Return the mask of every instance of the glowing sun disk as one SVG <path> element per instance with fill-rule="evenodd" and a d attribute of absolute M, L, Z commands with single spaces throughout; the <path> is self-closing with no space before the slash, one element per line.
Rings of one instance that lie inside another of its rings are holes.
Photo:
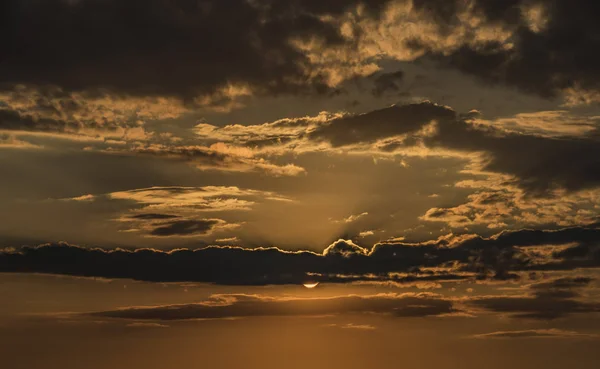
<path fill-rule="evenodd" d="M 315 288 L 319 283 L 320 282 L 316 282 L 314 283 L 304 283 L 303 286 L 310 289 Z"/>

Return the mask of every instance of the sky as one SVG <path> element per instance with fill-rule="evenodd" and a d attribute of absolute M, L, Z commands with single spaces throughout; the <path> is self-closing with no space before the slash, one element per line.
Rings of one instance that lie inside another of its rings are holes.
<path fill-rule="evenodd" d="M 269 368 L 565 368 L 596 368 L 600 358 L 600 178 L 600 3 L 590 0 L 4 0 L 0 6 L 0 353 L 8 369 Z"/>

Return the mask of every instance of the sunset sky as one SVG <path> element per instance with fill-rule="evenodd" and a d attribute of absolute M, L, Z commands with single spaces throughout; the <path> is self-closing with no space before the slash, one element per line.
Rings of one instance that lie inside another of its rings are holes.
<path fill-rule="evenodd" d="M 315 368 L 592 369 L 600 360 L 600 2 L 591 0 L 4 0 L 0 6 L 0 365 L 4 369 Z"/>

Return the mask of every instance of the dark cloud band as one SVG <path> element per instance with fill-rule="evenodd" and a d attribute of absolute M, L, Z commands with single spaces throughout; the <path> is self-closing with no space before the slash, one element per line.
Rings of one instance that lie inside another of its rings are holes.
<path fill-rule="evenodd" d="M 309 280 L 337 283 L 382 281 L 404 283 L 460 280 L 468 277 L 482 279 L 492 278 L 502 280 L 518 278 L 518 272 L 528 272 L 600 267 L 600 229 L 575 227 L 555 231 L 527 230 L 500 233 L 487 239 L 475 235 L 443 239 L 418 244 L 404 243 L 379 243 L 369 251 L 348 241 L 341 240 L 331 245 L 321 254 L 305 251 L 292 252 L 273 248 L 246 249 L 237 247 L 213 246 L 196 250 L 180 249 L 167 252 L 150 249 L 125 250 L 121 249 L 109 250 L 83 248 L 64 243 L 50 244 L 0 252 L 0 272 L 31 272 L 112 278 L 127 278 L 155 282 L 190 281 L 239 285 L 300 284 Z M 539 257 L 526 251 L 532 246 L 547 248 L 549 256 Z M 389 274 L 395 272 L 404 272 L 405 278 Z M 558 245 L 570 245 L 560 251 L 555 251 Z"/>
<path fill-rule="evenodd" d="M 264 316 L 309 316 L 348 313 L 369 313 L 386 314 L 397 317 L 421 317 L 448 314 L 454 311 L 452 302 L 435 295 L 423 293 L 417 294 L 358 296 L 344 296 L 328 298 L 282 298 L 254 295 L 215 295 L 208 300 L 197 304 L 162 306 L 142 308 L 131 308 L 119 310 L 91 313 L 98 317 L 149 320 L 167 320 L 210 319 Z"/>

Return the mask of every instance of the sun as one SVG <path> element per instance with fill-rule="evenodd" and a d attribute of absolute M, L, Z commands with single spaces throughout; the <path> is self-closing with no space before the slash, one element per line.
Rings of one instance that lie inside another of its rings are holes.
<path fill-rule="evenodd" d="M 312 283 L 304 283 L 303 286 L 309 289 L 314 289 L 312 288 L 318 287 L 316 286 L 320 283 L 319 282 L 316 282 Z"/>

